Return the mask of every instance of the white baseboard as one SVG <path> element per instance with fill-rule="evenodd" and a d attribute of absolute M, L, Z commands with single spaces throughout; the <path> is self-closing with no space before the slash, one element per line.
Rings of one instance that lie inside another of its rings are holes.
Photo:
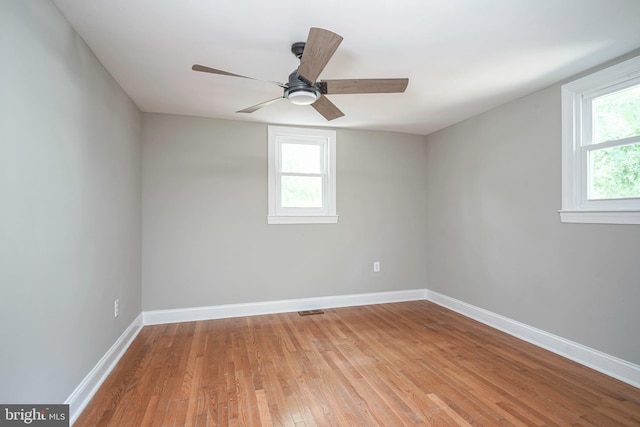
<path fill-rule="evenodd" d="M 183 309 L 162 310 L 142 312 L 131 324 L 65 401 L 70 407 L 70 426 L 74 423 L 140 331 L 144 325 L 160 324 L 255 315 L 297 311 L 303 310 L 332 308 L 417 300 L 425 300 L 425 289 L 413 290 L 312 298 L 224 305 Z"/>
<path fill-rule="evenodd" d="M 323 309 L 374 304 L 420 300 L 425 300 L 425 289 L 420 289 L 410 290 L 374 293 L 309 298 L 225 305 L 179 309 L 159 310 L 143 312 L 143 325 L 150 325 L 234 317 L 291 312 L 315 309 Z"/>
<path fill-rule="evenodd" d="M 74 423 L 112 370 L 143 327 L 143 317 L 140 313 L 118 339 L 71 394 L 64 403 L 70 405 L 69 411 L 70 425 Z"/>
<path fill-rule="evenodd" d="M 535 345 L 572 360 L 636 387 L 640 388 L 640 366 L 497 314 L 427 289 L 411 290 L 297 299 L 179 309 L 147 311 L 140 314 L 124 332 L 64 403 L 70 404 L 70 420 L 73 424 L 144 325 L 150 325 L 288 312 L 316 309 L 322 309 L 419 300 L 428 300 L 449 309 Z"/>
<path fill-rule="evenodd" d="M 544 331 L 450 297 L 430 290 L 425 290 L 426 299 L 444 307 L 535 345 L 562 356 L 631 385 L 640 388 L 640 366 Z"/>

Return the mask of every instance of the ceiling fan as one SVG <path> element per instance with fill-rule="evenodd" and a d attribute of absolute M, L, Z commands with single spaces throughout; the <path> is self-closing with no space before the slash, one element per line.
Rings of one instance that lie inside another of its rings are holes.
<path fill-rule="evenodd" d="M 353 79 L 325 80 L 317 81 L 318 77 L 337 49 L 343 38 L 337 34 L 325 29 L 311 27 L 306 42 L 297 42 L 292 45 L 291 51 L 300 61 L 299 67 L 288 76 L 288 83 L 270 82 L 279 86 L 284 89 L 284 95 L 238 111 L 238 113 L 251 113 L 285 98 L 294 104 L 301 105 L 310 105 L 328 121 L 345 116 L 325 95 L 342 94 L 391 93 L 404 92 L 408 84 L 408 78 L 390 79 Z M 263 80 L 228 72 L 196 64 L 191 70 L 254 80 Z"/>

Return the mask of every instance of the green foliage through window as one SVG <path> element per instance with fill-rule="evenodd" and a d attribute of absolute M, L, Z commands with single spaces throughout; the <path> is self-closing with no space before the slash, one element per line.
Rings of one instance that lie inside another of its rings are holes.
<path fill-rule="evenodd" d="M 322 177 L 282 176 L 282 192 L 281 199 L 283 207 L 292 208 L 318 208 L 322 207 Z"/>
<path fill-rule="evenodd" d="M 633 138 L 628 144 L 601 149 L 595 149 L 590 152 L 589 161 L 590 168 L 589 172 L 590 178 L 589 198 L 594 199 L 640 198 L 640 143 L 636 142 L 640 132 L 640 85 L 636 85 L 629 88 L 593 99 L 593 144 L 599 144 L 605 142 Z"/>
<path fill-rule="evenodd" d="M 590 199 L 607 199 L 640 197 L 640 143 L 591 151 L 591 188 Z"/>
<path fill-rule="evenodd" d="M 640 84 L 627 89 L 594 99 L 593 104 L 593 115 L 594 119 L 593 140 L 594 143 L 617 140 L 640 135 Z"/>

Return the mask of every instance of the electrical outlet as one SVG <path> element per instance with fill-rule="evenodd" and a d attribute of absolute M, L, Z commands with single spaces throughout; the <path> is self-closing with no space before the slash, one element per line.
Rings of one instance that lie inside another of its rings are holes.
<path fill-rule="evenodd" d="M 380 263 L 379 261 L 375 261 L 374 263 L 373 261 L 373 272 L 380 272 Z"/>
<path fill-rule="evenodd" d="M 114 318 L 117 318 L 119 314 L 119 299 L 115 299 L 114 302 Z"/>

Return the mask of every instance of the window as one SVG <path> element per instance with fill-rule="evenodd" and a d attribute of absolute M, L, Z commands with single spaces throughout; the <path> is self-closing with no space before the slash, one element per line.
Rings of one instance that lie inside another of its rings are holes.
<path fill-rule="evenodd" d="M 640 224 L 640 56 L 571 82 L 562 87 L 562 206 L 560 214 L 562 222 L 628 224 Z"/>
<path fill-rule="evenodd" d="M 274 224 L 336 223 L 338 219 L 336 212 L 336 131 L 326 130 L 269 126 L 268 131 L 268 173 L 269 177 L 268 192 L 269 205 L 268 214 L 268 224 Z"/>

